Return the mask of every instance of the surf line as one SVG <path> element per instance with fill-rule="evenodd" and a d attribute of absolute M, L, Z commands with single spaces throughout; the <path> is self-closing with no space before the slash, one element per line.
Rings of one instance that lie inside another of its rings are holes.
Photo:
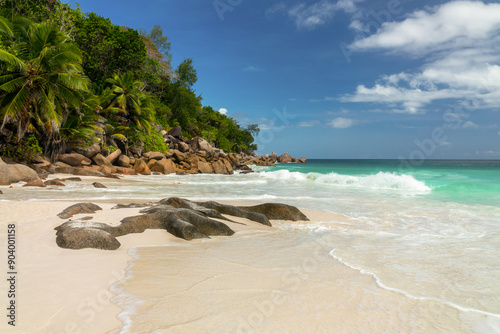
<path fill-rule="evenodd" d="M 376 274 L 366 270 L 351 265 L 335 254 L 336 249 L 332 249 L 329 253 L 330 256 L 341 263 L 350 268 L 358 271 L 362 274 L 372 276 L 376 283 L 380 288 L 398 293 L 412 299 L 419 300 L 435 301 L 449 306 L 460 311 L 465 312 L 471 312 L 498 318 L 500 319 L 500 315 L 495 313 L 488 312 L 470 308 L 463 307 L 454 303 L 434 297 L 418 296 L 413 295 L 403 290 L 398 289 L 390 287 L 381 282 L 380 278 Z"/>

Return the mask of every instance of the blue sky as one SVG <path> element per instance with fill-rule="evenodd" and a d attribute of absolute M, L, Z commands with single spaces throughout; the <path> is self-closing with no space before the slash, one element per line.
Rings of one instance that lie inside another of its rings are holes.
<path fill-rule="evenodd" d="M 149 30 L 156 24 L 160 25 L 172 44 L 173 62 L 175 66 L 185 58 L 192 58 L 199 77 L 195 90 L 203 96 L 203 104 L 223 111 L 243 124 L 258 123 L 262 129 L 257 141 L 260 153 L 277 152 L 312 158 L 387 158 L 417 161 L 421 159 L 500 159 L 500 3 L 493 1 L 358 0 L 215 0 L 149 0 L 145 1 L 107 0 L 79 0 L 80 7 L 86 12 L 95 12 L 119 25 Z"/>

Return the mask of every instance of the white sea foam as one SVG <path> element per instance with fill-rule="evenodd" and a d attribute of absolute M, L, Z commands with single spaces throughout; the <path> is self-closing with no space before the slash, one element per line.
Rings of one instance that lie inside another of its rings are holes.
<path fill-rule="evenodd" d="M 270 172 L 262 172 L 258 175 L 266 179 L 290 181 L 295 181 L 312 182 L 318 184 L 330 185 L 342 187 L 363 188 L 377 190 L 397 190 L 413 192 L 430 192 L 431 190 L 424 182 L 416 180 L 413 176 L 404 174 L 400 175 L 394 173 L 380 172 L 376 174 L 355 176 L 351 175 L 345 175 L 334 173 L 327 174 L 291 172 L 287 170 L 281 170 Z"/>
<path fill-rule="evenodd" d="M 122 323 L 119 334 L 129 333 L 130 328 L 132 324 L 131 316 L 136 314 L 138 306 L 144 302 L 141 298 L 127 291 L 121 287 L 124 282 L 130 279 L 133 275 L 131 271 L 131 266 L 133 265 L 133 261 L 129 261 L 129 264 L 125 270 L 126 273 L 123 279 L 110 286 L 109 290 L 116 295 L 110 299 L 115 304 L 119 305 L 123 310 L 116 316 Z M 138 255 L 134 246 L 128 252 L 133 259 L 137 259 Z"/>
<path fill-rule="evenodd" d="M 421 300 L 432 301 L 444 304 L 457 310 L 464 312 L 470 312 L 492 317 L 500 319 L 500 314 L 484 311 L 472 308 L 465 307 L 449 301 L 434 297 L 426 296 L 416 296 L 406 291 L 396 288 L 390 287 L 383 283 L 379 277 L 374 273 L 370 271 L 358 267 L 350 264 L 339 256 L 334 254 L 336 249 L 332 249 L 329 253 L 330 256 L 341 263 L 350 268 L 358 271 L 362 274 L 372 276 L 377 284 L 380 288 L 401 294 L 411 299 L 417 300 Z"/>

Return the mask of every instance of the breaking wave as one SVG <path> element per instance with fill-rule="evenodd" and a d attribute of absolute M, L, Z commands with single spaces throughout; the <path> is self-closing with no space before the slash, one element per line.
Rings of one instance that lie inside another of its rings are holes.
<path fill-rule="evenodd" d="M 423 182 L 417 180 L 411 175 L 382 172 L 376 174 L 366 175 L 345 175 L 334 173 L 325 174 L 315 173 L 309 173 L 291 172 L 287 170 L 280 170 L 269 172 L 261 172 L 260 176 L 266 179 L 270 179 L 297 182 L 309 182 L 317 184 L 328 185 L 350 188 L 360 188 L 378 190 L 395 190 L 413 192 L 430 192 L 432 189 Z"/>

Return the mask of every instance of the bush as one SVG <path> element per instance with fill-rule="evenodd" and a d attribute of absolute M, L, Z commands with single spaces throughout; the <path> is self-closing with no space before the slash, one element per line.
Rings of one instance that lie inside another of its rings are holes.
<path fill-rule="evenodd" d="M 42 155 L 42 150 L 36 138 L 33 134 L 25 135 L 20 142 L 17 142 L 17 138 L 0 146 L 0 156 L 9 158 L 15 161 L 20 162 L 29 162 L 34 160 L 38 156 Z"/>
<path fill-rule="evenodd" d="M 159 152 L 165 154 L 169 151 L 169 147 L 164 141 L 162 136 L 160 132 L 159 132 L 155 129 L 153 129 L 150 134 L 151 135 L 145 135 L 141 138 L 144 143 L 144 152 L 150 152 L 148 151 Z"/>
<path fill-rule="evenodd" d="M 118 147 L 112 146 L 108 146 L 102 145 L 101 148 L 101 154 L 104 154 L 102 155 L 107 156 L 114 152 L 118 149 Z"/>

